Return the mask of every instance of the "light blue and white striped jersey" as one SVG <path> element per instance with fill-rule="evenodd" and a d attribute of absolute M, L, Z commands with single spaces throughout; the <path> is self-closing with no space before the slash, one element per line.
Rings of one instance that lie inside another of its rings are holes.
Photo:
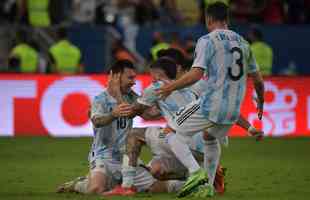
<path fill-rule="evenodd" d="M 127 133 L 128 129 L 132 128 L 132 123 L 133 123 L 131 118 L 121 117 L 113 121 L 111 124 L 110 124 L 100 128 L 94 128 L 94 137 L 93 142 L 89 156 L 89 160 L 90 162 L 98 158 L 105 159 L 111 159 L 120 161 L 121 157 L 121 154 L 124 150 Z M 110 115 L 112 110 L 117 104 L 116 100 L 105 90 L 97 96 L 94 99 L 91 106 L 91 117 L 98 116 L 105 116 Z M 129 103 L 133 103 L 136 99 L 135 93 L 130 93 L 122 97 Z"/>
<path fill-rule="evenodd" d="M 166 99 L 160 99 L 156 93 L 159 88 L 164 85 L 165 82 L 159 81 L 154 83 L 153 83 L 145 89 L 142 96 L 137 99 L 138 103 L 149 106 L 158 105 L 159 109 L 160 109 L 161 113 L 166 120 L 169 126 L 174 129 L 176 128 L 174 124 L 175 124 L 174 120 L 177 115 L 182 111 L 184 107 L 193 101 L 198 99 L 202 92 L 204 92 L 205 82 L 203 81 L 199 81 L 191 87 L 175 91 L 169 95 Z"/>
<path fill-rule="evenodd" d="M 208 76 L 206 83 L 205 93 L 202 97 L 201 104 L 202 111 L 208 120 L 212 121 L 219 124 L 233 124 L 238 119 L 240 112 L 240 107 L 245 94 L 246 86 L 247 73 L 252 73 L 258 70 L 255 59 L 251 52 L 249 44 L 238 34 L 230 30 L 216 30 L 200 38 L 197 43 L 195 51 L 195 58 L 192 67 L 196 67 L 203 68 Z"/>

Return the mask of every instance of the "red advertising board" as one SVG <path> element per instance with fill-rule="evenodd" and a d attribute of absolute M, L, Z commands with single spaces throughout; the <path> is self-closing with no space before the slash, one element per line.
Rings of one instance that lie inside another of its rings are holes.
<path fill-rule="evenodd" d="M 87 116 L 90 103 L 94 96 L 104 89 L 107 77 L 106 75 L 72 76 L 44 75 L 29 75 L 1 74 L 0 77 L 0 136 L 21 136 L 25 135 L 38 136 L 70 137 L 91 136 L 92 132 L 91 124 Z M 253 125 L 263 128 L 267 136 L 310 136 L 310 87 L 306 87 L 310 82 L 310 77 L 271 77 L 265 79 L 265 86 L 266 90 L 265 99 L 265 111 L 263 120 L 260 122 L 257 118 L 255 107 L 255 103 L 253 100 L 254 93 L 253 88 L 249 82 L 246 96 L 242 108 L 242 113 Z M 151 79 L 148 75 L 139 75 L 134 90 L 140 94 L 146 86 L 150 83 Z M 145 121 L 140 118 L 135 118 L 134 123 L 136 127 L 164 125 L 164 120 L 156 121 Z M 229 134 L 232 136 L 246 136 L 245 132 L 238 127 L 234 127 Z"/>

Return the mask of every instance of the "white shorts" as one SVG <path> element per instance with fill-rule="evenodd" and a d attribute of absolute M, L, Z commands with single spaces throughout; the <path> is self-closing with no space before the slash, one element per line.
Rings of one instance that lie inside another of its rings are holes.
<path fill-rule="evenodd" d="M 168 138 L 170 134 L 174 134 L 176 133 L 164 134 L 161 130 L 163 129 L 159 127 L 150 127 L 146 129 L 145 136 L 145 140 L 148 147 L 150 147 L 153 157 L 151 161 L 147 165 L 151 167 L 153 163 L 158 162 L 160 163 L 161 167 L 161 173 L 170 174 L 174 174 L 173 176 L 180 178 L 185 178 L 187 177 L 187 173 L 188 171 L 184 165 L 179 161 L 171 150 L 169 145 L 167 142 L 167 138 Z M 194 142 L 192 137 L 184 137 L 180 135 L 179 135 L 178 139 L 179 138 L 195 150 L 198 150 L 195 148 L 192 147 L 196 146 Z M 200 153 L 203 154 L 203 152 Z"/>
<path fill-rule="evenodd" d="M 134 178 L 134 185 L 137 189 L 138 192 L 144 192 L 148 191 L 153 184 L 157 181 L 150 173 L 150 172 L 145 169 L 146 168 L 141 167 L 137 167 L 136 170 L 136 176 Z"/>
<path fill-rule="evenodd" d="M 107 190 L 109 190 L 113 189 L 116 185 L 121 183 L 122 177 L 121 171 L 122 167 L 121 162 L 108 159 L 101 159 L 97 158 L 90 163 L 90 172 L 91 174 L 95 172 L 97 172 L 105 174 L 107 179 Z M 153 185 L 156 180 L 147 170 L 142 167 L 137 167 L 136 175 L 134 178 L 134 185 L 137 189 L 138 192 L 141 192 L 146 191 Z"/>
<path fill-rule="evenodd" d="M 202 113 L 202 112 L 199 99 L 187 105 L 178 115 L 175 119 L 174 124 L 177 134 L 187 137 L 191 137 L 199 132 L 207 130 L 210 135 L 220 140 L 227 135 L 228 132 L 232 125 L 229 125 L 217 124 L 207 119 L 206 118 Z"/>
<path fill-rule="evenodd" d="M 121 162 L 110 159 L 102 159 L 98 158 L 90 162 L 90 174 L 92 177 L 94 173 L 101 173 L 105 175 L 107 180 L 106 181 L 107 190 L 109 190 L 113 188 L 118 184 L 121 182 Z"/>
<path fill-rule="evenodd" d="M 167 134 L 166 134 L 161 131 L 163 129 L 159 127 L 150 127 L 146 129 L 145 134 L 145 141 L 147 145 L 151 150 L 152 154 L 155 156 L 165 155 L 168 157 L 174 157 L 174 155 L 172 151 L 171 151 L 166 139 Z"/>

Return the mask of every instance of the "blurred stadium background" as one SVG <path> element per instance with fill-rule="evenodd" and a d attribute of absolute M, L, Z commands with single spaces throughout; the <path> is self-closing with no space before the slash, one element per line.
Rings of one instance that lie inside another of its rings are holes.
<path fill-rule="evenodd" d="M 99 197 L 93 196 L 57 195 L 53 193 L 57 185 L 71 178 L 85 174 L 88 168 L 87 158 L 92 132 L 87 113 L 92 98 L 104 88 L 109 67 L 116 59 L 127 58 L 134 62 L 139 73 L 135 91 L 139 93 L 151 82 L 148 73 L 148 64 L 153 60 L 158 49 L 169 46 L 180 49 L 186 56 L 188 65 L 192 63 L 195 41 L 206 32 L 203 9 L 215 0 L 31 0 L 1 0 L 0 5 L 0 147 L 0 168 L 2 173 L 0 180 L 0 199 L 94 199 Z M 244 132 L 234 127 L 230 134 L 232 138 L 230 147 L 223 152 L 223 163 L 228 169 L 228 187 L 226 195 L 215 198 L 228 199 L 308 199 L 310 194 L 308 187 L 310 180 L 309 138 L 310 134 L 310 90 L 308 86 L 310 70 L 309 58 L 310 46 L 310 0 L 222 0 L 229 4 L 231 12 L 231 28 L 248 39 L 264 75 L 266 90 L 266 102 L 263 122 L 257 120 L 255 112 L 255 104 L 252 99 L 254 88 L 248 88 L 242 112 L 254 125 L 263 129 L 268 138 L 259 143 L 246 137 Z M 136 117 L 135 126 L 163 125 L 163 121 L 150 122 Z M 174 199 L 172 195 L 140 195 L 136 199 Z M 76 49 L 70 56 L 58 58 L 57 51 L 66 51 L 69 45 Z M 60 63 L 73 62 L 74 66 L 68 69 Z M 148 160 L 150 155 L 145 148 L 144 159 Z M 76 57 L 73 61 L 68 57 Z"/>

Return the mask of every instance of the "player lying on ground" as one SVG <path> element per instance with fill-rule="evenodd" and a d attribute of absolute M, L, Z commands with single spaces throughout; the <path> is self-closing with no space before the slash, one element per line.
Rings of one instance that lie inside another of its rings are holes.
<path fill-rule="evenodd" d="M 203 182 L 208 176 L 206 172 L 209 166 L 205 166 L 205 169 L 201 168 L 194 158 L 187 144 L 182 141 L 182 137 L 188 137 L 207 129 L 208 134 L 219 139 L 225 137 L 231 126 L 237 121 L 240 114 L 240 108 L 244 98 L 248 74 L 254 81 L 254 86 L 258 99 L 258 118 L 262 119 L 264 98 L 264 85 L 254 58 L 249 45 L 240 35 L 228 29 L 228 7 L 221 2 L 217 2 L 208 6 L 207 11 L 207 22 L 210 33 L 200 38 L 197 43 L 195 51 L 195 58 L 191 70 L 179 79 L 173 82 L 169 82 L 158 90 L 157 95 L 164 99 L 168 99 L 174 92 L 200 81 L 202 77 L 207 73 L 208 79 L 204 80 L 206 83 L 205 91 L 200 100 L 191 103 L 178 113 L 179 115 L 173 119 L 174 127 L 176 134 L 175 140 L 171 141 L 172 150 L 178 158 L 189 170 L 191 174 L 181 191 L 179 196 L 186 196 L 196 190 L 195 194 L 200 197 L 210 196 L 213 185 L 209 184 L 204 185 Z M 207 160 L 207 153 L 204 158 Z M 215 166 L 219 163 L 215 162 Z"/>
<path fill-rule="evenodd" d="M 144 92 L 143 96 L 137 99 L 137 103 L 132 108 L 138 113 L 152 106 L 157 105 L 163 114 L 167 121 L 169 126 L 169 122 L 178 114 L 175 112 L 183 108 L 186 104 L 200 96 L 204 87 L 204 81 L 202 81 L 193 86 L 189 89 L 180 91 L 176 91 L 175 93 L 171 95 L 164 101 L 158 98 L 155 94 L 156 89 L 163 85 L 163 81 L 169 82 L 176 77 L 176 64 L 170 59 L 162 57 L 155 62 L 151 65 L 151 75 L 154 80 L 153 84 L 146 88 Z M 117 195 L 132 194 L 134 193 L 133 186 L 133 177 L 135 173 L 135 167 L 136 161 L 133 161 L 135 163 L 134 165 L 130 164 L 122 163 L 126 165 L 123 168 L 123 178 L 122 191 L 118 186 L 117 190 L 114 190 L 106 194 L 111 195 Z M 208 154 L 213 154 L 212 156 L 208 157 L 208 161 L 212 161 L 209 165 L 210 182 L 213 186 L 216 172 L 216 168 L 213 170 L 214 164 L 212 163 L 214 159 L 218 162 L 219 157 L 220 153 L 217 149 L 219 149 L 219 144 L 217 140 L 212 137 L 201 138 L 201 140 L 206 139 L 206 146 L 209 146 L 208 151 L 205 152 Z M 245 119 L 242 118 L 238 121 L 247 131 L 250 125 Z M 256 128 L 251 127 L 252 134 L 262 135 L 262 132 L 255 129 Z M 167 138 L 168 144 L 165 145 L 169 147 L 169 141 L 174 140 L 175 134 L 173 134 Z M 184 140 L 191 140 L 191 138 L 184 138 Z M 217 152 L 213 152 L 215 148 Z M 165 177 L 169 177 L 166 173 Z M 221 190 L 219 191 L 223 191 L 223 185 Z M 131 161 L 133 160 L 129 159 L 131 163 Z"/>

